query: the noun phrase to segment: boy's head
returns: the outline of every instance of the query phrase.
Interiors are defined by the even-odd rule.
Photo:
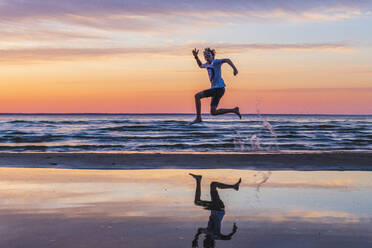
[[[214,60],[215,54],[216,53],[215,50],[208,47],[209,48],[205,48],[204,51],[204,57],[207,62],[210,63]]]

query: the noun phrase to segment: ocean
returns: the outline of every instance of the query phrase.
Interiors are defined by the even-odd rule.
[[[203,115],[203,123],[190,126],[188,123],[193,120],[195,116],[191,114],[0,114],[0,151],[5,152],[261,152],[290,151],[338,151],[347,150],[372,151],[372,116],[338,115],[244,115],[241,121],[234,115],[215,116]]]

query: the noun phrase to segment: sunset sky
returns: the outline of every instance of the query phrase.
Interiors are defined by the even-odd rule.
[[[339,114],[372,114],[372,1],[362,0],[239,0],[233,1],[133,0],[0,0],[0,113],[11,113],[194,113],[194,94],[210,87],[207,71],[199,69],[191,53],[193,48],[202,49],[209,46],[216,49],[218,58],[230,58],[238,68],[239,73],[235,78],[229,65],[223,65],[223,77],[227,85],[226,92],[219,107],[232,107],[239,105],[242,113],[260,113]],[[204,111],[208,112],[210,99],[202,101]]]

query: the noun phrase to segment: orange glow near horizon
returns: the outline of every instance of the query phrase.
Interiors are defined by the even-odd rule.
[[[199,69],[192,57],[180,56],[161,56],[157,58],[144,55],[141,59],[134,56],[94,60],[42,62],[33,64],[17,65],[8,64],[2,67],[0,77],[0,113],[194,113],[194,94],[210,87],[206,71]],[[339,68],[347,68],[341,65],[336,69],[319,64],[300,67],[292,56],[287,56],[286,63],[281,63],[277,54],[271,58],[265,53],[256,52],[248,55],[231,56],[239,71],[238,77],[234,77],[228,65],[223,65],[223,77],[227,83],[227,89],[219,107],[229,107],[240,106],[242,113],[260,113],[343,114],[372,114],[372,90],[368,81],[372,79],[372,74],[355,73],[350,69],[340,72]],[[210,99],[202,101],[203,112],[209,112]],[[350,88],[351,80],[357,82]],[[264,55],[266,64],[261,61]],[[281,59],[288,53],[283,52]],[[304,58],[310,55],[304,54]]]

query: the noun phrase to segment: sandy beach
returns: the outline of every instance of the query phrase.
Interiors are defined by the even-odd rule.
[[[11,167],[54,168],[91,169],[166,169],[172,168],[195,169],[245,169],[268,170],[353,170],[369,171],[372,170],[372,152],[336,152],[295,152],[287,153],[283,152],[277,153],[0,153],[0,166]]]

